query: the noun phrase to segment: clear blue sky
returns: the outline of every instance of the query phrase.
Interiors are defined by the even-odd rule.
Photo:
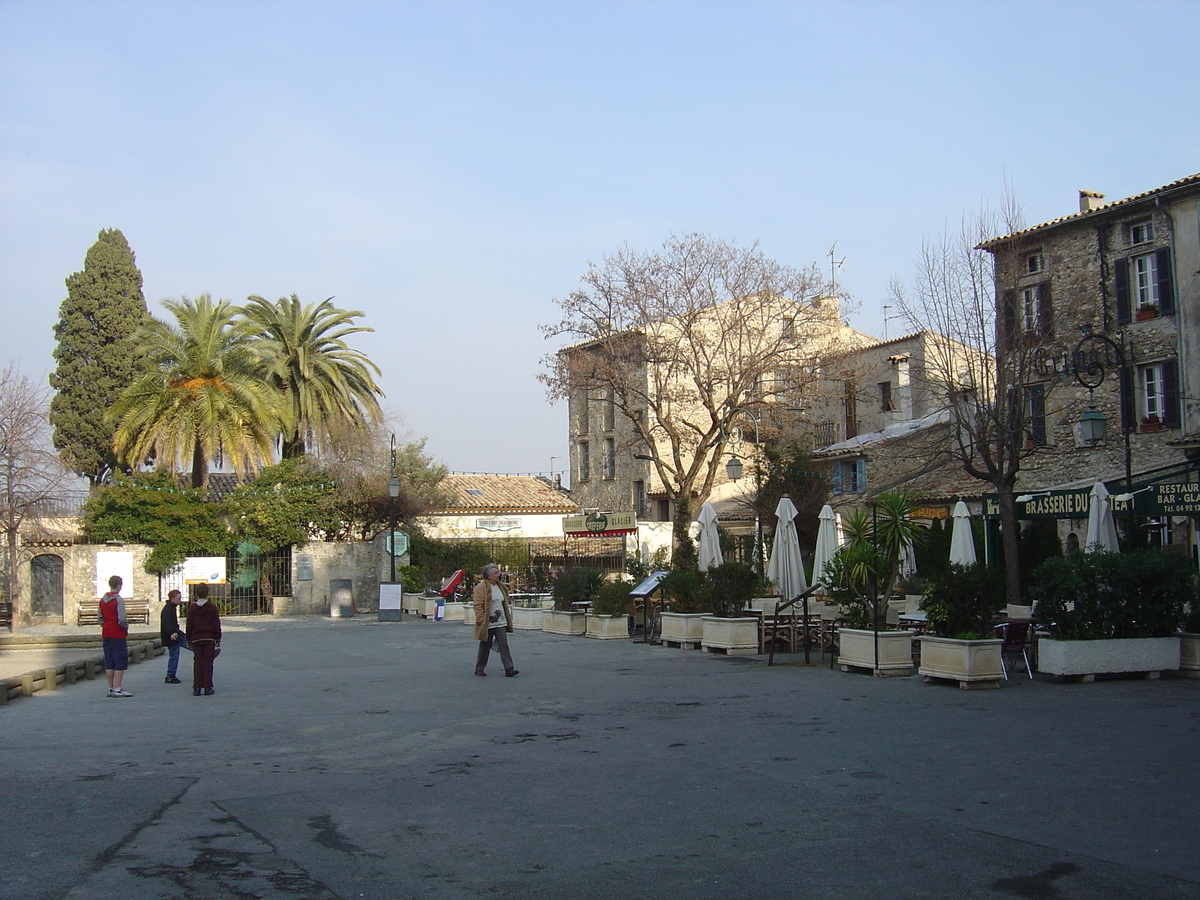
[[[358,345],[382,366],[386,403],[441,461],[458,471],[545,472],[566,462],[566,410],[548,404],[536,376],[549,345],[536,328],[557,318],[553,300],[575,289],[588,264],[625,243],[649,250],[673,232],[701,231],[749,244],[790,265],[845,259],[837,280],[860,304],[850,324],[881,337],[888,280],[909,278],[921,241],[1012,186],[1031,224],[1074,212],[1081,187],[1122,198],[1200,171],[1200,3],[1188,2],[404,2],[0,0],[0,360],[17,359],[27,375],[40,376],[51,369],[52,329],[65,287],[101,228],[121,228],[135,251],[152,313],[164,298],[205,293],[239,302],[249,294],[317,301],[333,295],[377,330]]]

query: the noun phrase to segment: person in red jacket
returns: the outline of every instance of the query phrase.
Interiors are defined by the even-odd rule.
[[[186,629],[189,645],[193,652],[193,696],[213,695],[215,691],[213,685],[213,664],[219,648],[222,634],[219,613],[208,598],[209,586],[203,583],[196,586],[194,602],[189,605],[186,617]]]
[[[99,606],[102,635],[104,665],[108,687],[108,698],[133,697],[131,693],[122,688],[123,675],[128,668],[128,650],[127,645],[128,627],[124,602],[120,594],[124,579],[115,575],[110,577],[108,582],[110,590],[100,598]]]

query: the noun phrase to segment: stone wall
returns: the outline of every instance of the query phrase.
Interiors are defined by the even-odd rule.
[[[354,606],[358,613],[377,612],[379,583],[390,575],[390,565],[385,573],[387,558],[382,535],[373,542],[337,543],[314,541],[294,548],[292,556],[292,596],[288,598],[275,598],[274,611],[276,616],[297,615],[329,615],[333,596],[331,581],[350,580]],[[312,580],[299,580],[300,556],[312,557]],[[403,563],[397,558],[397,566]]]

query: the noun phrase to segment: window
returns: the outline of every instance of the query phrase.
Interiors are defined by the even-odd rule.
[[[1122,324],[1130,322],[1136,309],[1155,310],[1159,315],[1175,314],[1174,292],[1170,249],[1161,248],[1152,252],[1140,254],[1115,261],[1113,271],[1118,322]]]
[[[605,431],[613,431],[615,428],[615,398],[613,389],[609,388],[606,395],[604,410],[604,416],[603,427]]]
[[[1025,333],[1035,333],[1037,326],[1037,293],[1036,288],[1029,288],[1021,290],[1021,308],[1022,328]]]
[[[633,506],[636,516],[640,519],[645,518],[646,514],[646,498],[645,485],[644,481],[639,480],[633,482]]]
[[[1181,417],[1178,378],[1178,361],[1173,358],[1137,367],[1136,372],[1123,376],[1120,381],[1121,394],[1120,401],[1122,428],[1135,432],[1138,427],[1138,419],[1147,420],[1155,416],[1159,425],[1167,427],[1180,427]],[[1143,425],[1153,424],[1154,420],[1142,421]]]
[[[1129,243],[1132,245],[1142,244],[1152,240],[1154,235],[1152,221],[1147,220],[1141,222],[1135,223],[1129,226]]]
[[[1045,398],[1045,387],[1041,384],[1031,384],[1026,387],[1026,420],[1028,424],[1026,432],[1026,447],[1042,446],[1046,445]]]
[[[795,321],[793,317],[784,317],[782,320],[782,336],[786,339],[790,339],[794,337],[795,333]]]
[[[890,381],[886,381],[878,384],[881,400],[881,411],[886,412],[895,411],[895,406],[892,397],[892,385]]]
[[[590,477],[590,444],[585,441],[578,444],[579,452],[578,450],[579,472],[578,477],[580,481],[588,481]]]
[[[588,397],[587,390],[579,392],[576,396],[576,421],[577,433],[582,434],[587,434],[589,430],[589,420]]]
[[[1022,267],[1025,274],[1035,274],[1041,272],[1044,266],[1043,258],[1040,252],[1029,254],[1023,258]]]
[[[1140,380],[1143,393],[1143,416],[1160,420],[1163,409],[1162,382],[1162,365],[1148,365],[1141,368],[1140,373]]]
[[[614,479],[616,470],[615,451],[615,442],[613,438],[606,438],[604,442],[604,478],[608,480]]]
[[[837,461],[832,468],[832,490],[833,494],[850,493],[860,493],[866,490],[866,460],[862,459]]]

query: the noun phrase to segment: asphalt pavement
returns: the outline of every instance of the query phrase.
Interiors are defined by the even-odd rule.
[[[160,900],[164,898],[721,898],[1200,898],[1200,845],[1195,788],[1200,757],[1200,681],[1175,678],[1064,683],[1020,677],[993,691],[966,691],[914,677],[879,679],[785,658],[785,665],[635,643],[517,631],[510,640],[520,676],[508,679],[494,656],[485,679],[472,675],[475,646],[469,626],[406,617],[400,624],[357,618],[242,619],[228,622],[211,697],[192,697],[186,652],[179,685],[164,685],[165,656],[131,667],[124,681],[133,698],[108,699],[102,678],[16,699],[0,709],[2,784],[0,898]]]

